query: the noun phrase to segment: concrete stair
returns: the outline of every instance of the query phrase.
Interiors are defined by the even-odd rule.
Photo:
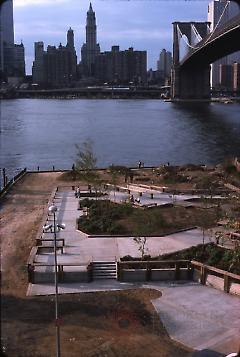
[[[93,262],[92,266],[93,268],[93,280],[102,279],[116,279],[117,277],[117,275],[116,262],[107,261],[103,261],[101,262]]]

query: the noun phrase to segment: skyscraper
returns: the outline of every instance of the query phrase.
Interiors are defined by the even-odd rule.
[[[208,4],[208,21],[211,22],[211,31],[215,30],[216,25],[221,26],[235,16],[240,13],[240,8],[237,4],[233,2],[229,2],[229,4],[227,0],[215,0]],[[212,63],[211,80],[211,87],[215,87],[219,86],[220,82],[220,64],[225,65],[230,65],[236,62],[240,62],[240,51],[220,59],[213,64]],[[224,13],[222,17],[223,10]]]
[[[100,47],[98,43],[97,45],[97,30],[95,13],[92,8],[92,4],[90,2],[90,5],[89,9],[87,13],[86,30],[86,43],[84,43],[81,49],[81,59],[83,71],[84,76],[90,76],[88,77],[94,76],[95,70],[95,62],[96,54],[97,56],[100,52]]]
[[[70,70],[71,74],[69,75],[73,78],[71,79],[76,79],[77,62],[76,49],[75,51],[74,40],[74,32],[70,27],[67,33],[67,46],[66,46],[70,53],[71,61],[71,66]]]
[[[1,5],[0,10],[0,69],[2,73],[6,76],[13,75],[14,69],[14,37],[13,14],[13,0],[8,0]]]

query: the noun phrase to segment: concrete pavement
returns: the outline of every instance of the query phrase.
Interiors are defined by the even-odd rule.
[[[113,280],[103,280],[90,283],[59,284],[59,294],[104,291],[110,291],[126,289],[146,288],[150,288],[158,290],[162,292],[162,296],[152,301],[154,306],[169,334],[171,338],[183,344],[202,352],[193,356],[221,356],[215,352],[227,354],[238,350],[239,346],[240,326],[240,298],[222,292],[209,287],[200,285],[192,282],[172,282],[124,283]],[[42,285],[30,285],[28,291],[28,296],[37,295],[45,295],[54,294],[54,285],[48,284]]]

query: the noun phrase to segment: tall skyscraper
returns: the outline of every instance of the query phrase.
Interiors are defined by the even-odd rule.
[[[89,9],[87,13],[86,30],[86,43],[84,43],[81,49],[81,62],[83,70],[83,74],[90,77],[94,76],[95,70],[95,62],[96,54],[97,56],[100,52],[100,47],[98,43],[97,42],[97,30],[95,13],[92,8],[92,4],[90,2],[90,6]]]
[[[228,2],[227,0],[215,0],[208,4],[208,21],[211,22],[211,31],[213,31],[218,23],[219,21],[219,26],[223,25],[233,17],[240,13],[240,7],[236,3],[232,2]],[[212,69],[211,74],[211,87],[218,87],[220,83],[220,65],[230,65],[236,62],[240,62],[240,51],[220,59],[211,65]],[[222,17],[220,23],[219,20],[225,8],[225,11]]]
[[[70,27],[67,33],[67,46],[66,46],[70,53],[71,61],[71,68],[70,70],[72,79],[74,79],[76,78],[77,64],[77,59],[76,52],[74,44],[74,32]]]
[[[14,69],[14,36],[13,13],[13,0],[8,0],[1,5],[0,10],[0,69],[2,73],[6,76],[13,75]]]

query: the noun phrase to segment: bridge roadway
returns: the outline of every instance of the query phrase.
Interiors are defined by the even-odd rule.
[[[203,67],[208,65],[220,58],[237,51],[240,50],[240,14],[233,18],[226,24],[220,27],[216,30],[214,34],[211,33],[196,45],[196,49],[190,50],[188,54],[184,57],[180,64],[182,68],[193,67]]]

